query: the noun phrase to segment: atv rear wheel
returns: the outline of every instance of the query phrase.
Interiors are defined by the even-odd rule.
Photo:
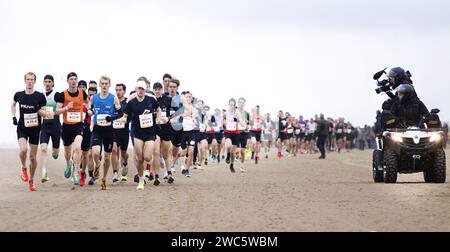
[[[439,149],[435,152],[434,157],[432,162],[432,166],[428,169],[424,171],[424,178],[425,182],[430,183],[445,183],[446,179],[446,158],[445,153],[443,149]]]
[[[393,150],[387,149],[386,149],[384,153],[384,157],[383,158],[385,166],[384,168],[383,177],[385,183],[396,183],[397,181],[398,163],[397,159],[397,155]]]
[[[382,163],[383,159],[382,158],[382,152],[379,150],[374,150],[373,153],[373,179],[375,183],[379,183],[384,182],[383,174],[383,170],[380,170],[377,168],[382,167]]]

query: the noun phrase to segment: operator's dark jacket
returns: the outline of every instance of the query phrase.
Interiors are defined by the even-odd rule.
[[[320,120],[319,120],[317,128],[317,132],[316,132],[318,136],[327,136],[329,134],[329,130],[331,125],[329,121],[322,119]]]
[[[421,100],[418,97],[413,95],[414,96],[406,97],[405,95],[405,99],[401,101],[399,100],[395,101],[391,109],[392,114],[408,125],[406,126],[418,126],[423,116],[430,114],[427,108]]]

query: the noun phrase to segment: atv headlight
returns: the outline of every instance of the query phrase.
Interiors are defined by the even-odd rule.
[[[430,142],[435,143],[433,142],[438,142],[442,140],[442,135],[440,133],[436,133],[432,135],[431,134],[430,141]]]
[[[401,143],[403,142],[403,138],[401,133],[391,133],[391,139],[395,142]]]

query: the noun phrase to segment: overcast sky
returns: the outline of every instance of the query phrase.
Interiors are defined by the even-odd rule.
[[[10,121],[9,107],[15,92],[24,89],[23,74],[31,70],[38,75],[37,90],[43,91],[42,78],[48,72],[56,77],[56,89],[60,91],[66,88],[65,76],[72,71],[77,72],[80,79],[97,80],[104,73],[112,78],[113,84],[121,82],[133,87],[138,76],[147,76],[152,83],[160,81],[163,74],[168,72],[181,80],[181,89],[193,92],[194,96],[202,98],[213,108],[225,108],[230,97],[246,97],[249,107],[259,104],[264,112],[276,113],[279,109],[307,117],[323,112],[327,116],[342,116],[357,125],[373,124],[376,111],[386,97],[374,94],[375,83],[372,79],[373,73],[385,67],[402,66],[411,71],[420,97],[429,108],[440,107],[443,119],[450,119],[449,101],[450,85],[447,75],[450,70],[450,1],[386,1],[329,0],[313,1],[265,0],[241,0],[91,1],[23,1],[1,0],[0,5],[0,80],[4,89],[0,94],[2,108],[0,116],[5,119],[0,129],[7,138],[0,145],[16,146],[15,129]]]

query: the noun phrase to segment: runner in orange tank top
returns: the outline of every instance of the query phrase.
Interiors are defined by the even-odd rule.
[[[62,137],[65,152],[66,166],[64,174],[65,178],[69,179],[72,175],[74,185],[80,185],[79,180],[78,169],[80,166],[82,153],[81,149],[81,145],[83,138],[83,123],[86,117],[83,111],[83,105],[86,104],[87,108],[91,108],[90,107],[87,94],[82,89],[77,87],[77,83],[78,79],[76,73],[70,72],[67,77],[68,89],[62,93],[59,97],[55,97],[55,101],[57,102],[57,114],[63,114]],[[92,111],[88,109],[88,115],[92,115]]]

